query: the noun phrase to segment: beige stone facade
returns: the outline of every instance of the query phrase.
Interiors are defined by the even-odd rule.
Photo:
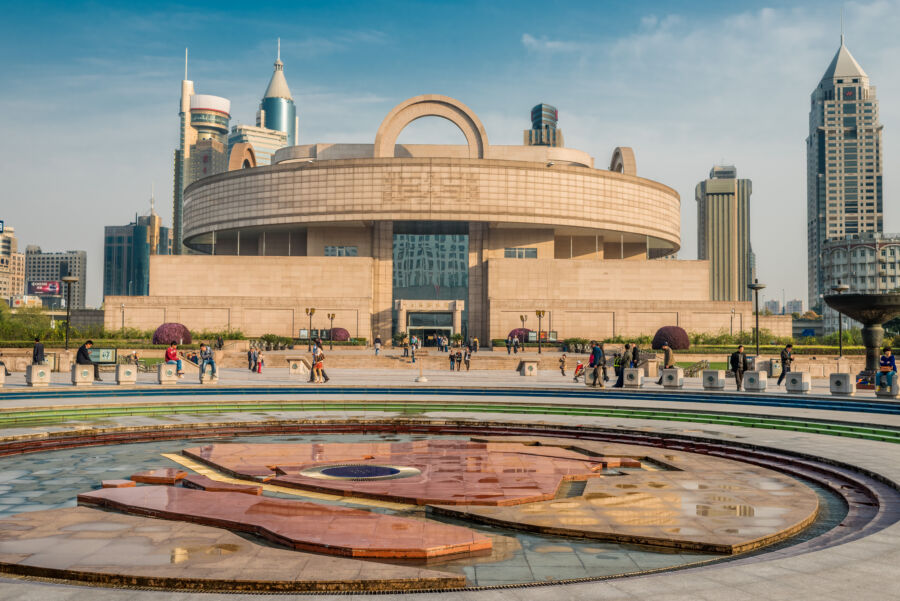
[[[107,299],[107,323],[121,323],[120,304],[125,303],[125,324],[149,329],[168,319],[196,329],[236,328],[253,337],[267,332],[288,334],[306,326],[304,308],[314,305],[318,314],[338,313],[335,325],[363,338],[389,340],[414,312],[446,314],[442,327],[482,340],[505,337],[518,324],[518,315],[544,309],[559,336],[651,333],[657,326],[681,324],[691,330],[718,331],[747,318],[749,304],[710,303],[708,262],[654,260],[674,253],[680,248],[680,198],[672,188],[637,176],[633,150],[617,147],[607,170],[593,168],[594,159],[582,151],[559,147],[491,145],[480,119],[465,105],[449,97],[430,95],[413,98],[397,106],[379,127],[373,144],[315,144],[285,148],[275,153],[273,165],[216,174],[193,183],[185,192],[184,223],[185,245],[212,256],[152,257],[150,297]],[[396,145],[397,136],[411,120],[434,115],[454,122],[467,138],[465,146]],[[457,236],[462,242],[420,249],[403,236]],[[407,244],[408,255],[395,263],[398,245]],[[442,275],[463,273],[455,284]],[[415,291],[407,298],[396,290]]]

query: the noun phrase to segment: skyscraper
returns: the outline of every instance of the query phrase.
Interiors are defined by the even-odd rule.
[[[24,294],[25,290],[24,270],[25,264],[24,255],[18,251],[17,241],[13,227],[7,226],[0,230],[0,301],[8,301],[11,297]]]
[[[85,307],[86,274],[86,251],[43,252],[40,246],[27,245],[25,255],[25,275],[26,285],[33,283],[58,282],[63,278],[70,275],[77,277],[78,281],[73,285],[71,309],[80,309]]]
[[[128,296],[140,296],[149,294],[149,264],[151,255],[171,255],[172,233],[170,229],[162,226],[162,221],[151,203],[151,209],[148,215],[136,216],[134,222],[123,226],[106,226],[104,241],[104,274],[103,295]]]
[[[210,95],[198,95],[194,93],[194,82],[187,79],[187,50],[185,60],[185,78],[182,82],[179,114],[180,120],[180,143],[174,157],[173,208],[173,254],[182,254],[183,222],[183,191],[192,182],[203,177],[224,171],[227,167],[227,137],[229,129],[230,111],[230,101],[224,98]]]
[[[821,307],[821,295],[827,293],[834,282],[825,281],[822,252],[826,240],[872,232],[881,233],[883,228],[882,163],[882,127],[879,121],[875,86],[870,85],[869,78],[844,44],[842,34],[840,47],[811,96],[807,145],[807,165],[808,291],[810,307]]]
[[[279,131],[287,134],[287,145],[292,146],[299,143],[299,120],[296,114],[296,108],[284,75],[283,64],[280,58],[280,38],[278,44],[277,58],[274,64],[274,71],[259,107],[256,123],[258,127]]]
[[[710,261],[710,291],[712,300],[729,301],[751,301],[748,285],[753,275],[755,261],[750,247],[750,226],[749,203],[753,185],[749,179],[738,179],[735,166],[713,166],[708,179],[701,182],[696,186],[695,194],[698,214],[698,259]]]
[[[558,110],[551,105],[542,103],[532,108],[531,113],[532,128],[524,131],[524,145],[531,146],[545,146],[562,147],[564,143],[562,131],[557,128],[558,120]]]
[[[240,143],[249,143],[253,148],[258,166],[270,165],[272,155],[279,149],[287,146],[287,134],[280,131],[244,125],[237,125],[232,127],[228,140],[229,156],[233,147]]]

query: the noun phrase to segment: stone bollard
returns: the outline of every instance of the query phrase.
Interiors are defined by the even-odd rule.
[[[702,375],[702,382],[704,390],[724,390],[726,381],[725,370],[703,370]]]
[[[304,357],[287,357],[288,367],[290,376],[300,376],[304,381],[309,380],[309,378],[311,367],[309,361]]]
[[[829,377],[830,391],[832,395],[853,396],[856,389],[854,379],[850,373],[832,373]]]
[[[766,391],[768,379],[766,372],[754,371],[746,371],[743,378],[744,390],[751,392],[759,392]]]
[[[137,379],[137,367],[129,364],[120,364],[116,366],[116,383],[119,385],[136,385]]]
[[[50,385],[51,379],[50,367],[43,365],[30,365],[26,367],[26,385],[33,387],[46,387]]]
[[[625,368],[623,374],[623,387],[627,387],[629,388],[634,387],[638,388],[642,387],[643,381],[643,369],[639,368]]]
[[[811,388],[811,377],[809,372],[803,371],[799,371],[797,372],[788,372],[785,378],[785,383],[786,391],[790,393],[808,393]]]
[[[517,367],[517,370],[521,376],[538,376],[538,360],[520,360],[520,361]]]
[[[898,383],[898,375],[896,372],[892,379],[892,383],[890,387],[884,387],[884,389],[876,385],[875,392],[877,397],[890,398],[897,398],[900,394],[900,383]],[[882,382],[886,379],[882,378]]]
[[[77,387],[84,386],[90,386],[93,384],[94,368],[92,365],[84,365],[74,364],[71,368],[71,380],[73,385]]]
[[[177,370],[177,366],[172,364],[160,363],[158,366],[158,381],[160,385],[174,385],[178,382]]]
[[[684,373],[683,369],[679,367],[673,368],[665,368],[661,370],[662,385],[666,388],[682,388],[684,383]]]

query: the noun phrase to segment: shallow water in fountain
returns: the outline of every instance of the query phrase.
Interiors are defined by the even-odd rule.
[[[181,440],[101,446],[22,455],[0,459],[0,518],[24,512],[76,506],[76,494],[98,488],[101,480],[126,478],[138,471],[161,467],[176,467],[163,453],[179,453],[184,448],[213,443],[245,443],[296,442],[300,443],[401,442],[440,438],[462,440],[468,437],[399,435],[344,434],[323,436],[276,436]],[[470,586],[485,586],[542,581],[600,577],[677,567],[723,558],[719,555],[661,550],[590,540],[548,536],[439,518],[444,521],[468,527],[493,537],[494,549],[490,556],[460,558],[429,564],[432,569],[466,574]],[[846,512],[843,501],[832,493],[807,482],[819,496],[822,510],[815,524],[780,546],[806,540],[827,530],[840,522]],[[372,511],[424,517],[421,509],[412,512],[372,506],[366,508]],[[298,496],[266,492],[270,496],[300,500],[308,500]],[[322,503],[348,505],[344,501],[318,500]]]

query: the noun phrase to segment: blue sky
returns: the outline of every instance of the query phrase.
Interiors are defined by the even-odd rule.
[[[12,3],[0,5],[0,110],[6,142],[0,150],[0,219],[15,227],[21,244],[40,244],[45,250],[82,249],[88,250],[88,302],[99,306],[102,286],[102,226],[122,223],[147,210],[151,183],[155,183],[158,212],[171,223],[172,153],[178,142],[177,106],[185,46],[190,48],[189,76],[198,92],[224,96],[232,100],[232,123],[254,123],[256,107],[271,73],[276,37],[281,37],[286,76],[299,108],[301,142],[371,142],[384,115],[398,102],[421,93],[441,93],[460,99],[480,115],[492,144],[519,144],[533,105],[545,101],[558,107],[567,145],[592,153],[599,168],[606,165],[615,146],[633,146],[639,174],[674,187],[682,196],[682,259],[696,259],[696,212],[693,188],[715,162],[734,163],[740,176],[753,179],[752,239],[768,298],[806,298],[806,138],[809,96],[837,49],[842,5],[848,46],[878,88],[885,143],[885,228],[900,231],[900,211],[893,199],[900,154],[893,151],[893,129],[900,119],[900,0],[826,1],[764,4],[752,2],[450,2],[118,3]],[[455,143],[463,138],[449,123],[435,118],[416,121],[401,134],[400,142]]]

